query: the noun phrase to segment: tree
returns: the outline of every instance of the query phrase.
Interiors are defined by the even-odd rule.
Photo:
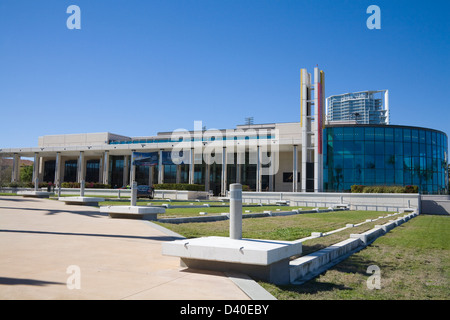
[[[33,172],[33,166],[22,166],[20,169],[20,181],[25,182],[32,182]]]

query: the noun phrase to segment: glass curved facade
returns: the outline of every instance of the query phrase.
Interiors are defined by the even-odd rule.
[[[397,185],[401,186],[414,185],[418,186],[421,194],[448,194],[448,138],[446,134],[436,130],[414,127],[387,125],[340,125],[338,126],[327,126],[324,130],[324,159],[323,188],[325,192],[341,192],[350,191],[352,185]]]

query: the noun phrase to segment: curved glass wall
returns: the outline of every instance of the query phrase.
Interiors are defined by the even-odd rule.
[[[419,191],[424,194],[448,194],[448,138],[445,133],[430,129],[414,127],[383,125],[327,126],[324,131],[324,191],[350,191],[352,185],[398,185],[402,186],[415,185],[419,187]]]

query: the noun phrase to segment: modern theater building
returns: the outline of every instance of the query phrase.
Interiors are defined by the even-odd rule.
[[[256,191],[313,192],[348,192],[352,185],[417,185],[422,194],[448,194],[448,136],[443,132],[432,129],[389,124],[389,109],[381,107],[379,101],[372,97],[375,90],[329,99],[328,111],[331,112],[331,99],[336,118],[339,110],[340,119],[333,121],[327,116],[324,89],[324,72],[315,67],[313,76],[302,68],[300,78],[300,118],[294,122],[240,125],[233,129],[203,130],[200,122],[194,123],[194,130],[176,130],[145,137],[130,137],[109,133],[68,134],[38,137],[38,147],[24,148],[0,149],[0,157],[13,158],[12,181],[19,181],[19,161],[21,157],[34,158],[33,179],[58,185],[63,182],[99,182],[115,188],[129,185],[134,179],[138,184],[175,183],[200,184],[217,195],[225,195],[230,183],[238,182]],[[361,116],[360,121],[356,118],[343,119],[345,104],[352,107]],[[362,110],[362,99],[369,107]],[[383,91],[383,96],[387,101],[387,91]],[[367,118],[362,112],[367,109]]]

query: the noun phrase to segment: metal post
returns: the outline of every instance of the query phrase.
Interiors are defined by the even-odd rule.
[[[80,185],[80,197],[84,197],[85,187],[85,180],[81,180]]]
[[[237,183],[230,185],[230,238],[233,239],[238,239],[236,240],[242,239],[242,185]]]
[[[131,206],[136,206],[137,194],[137,182],[135,181],[132,182],[131,197]]]

